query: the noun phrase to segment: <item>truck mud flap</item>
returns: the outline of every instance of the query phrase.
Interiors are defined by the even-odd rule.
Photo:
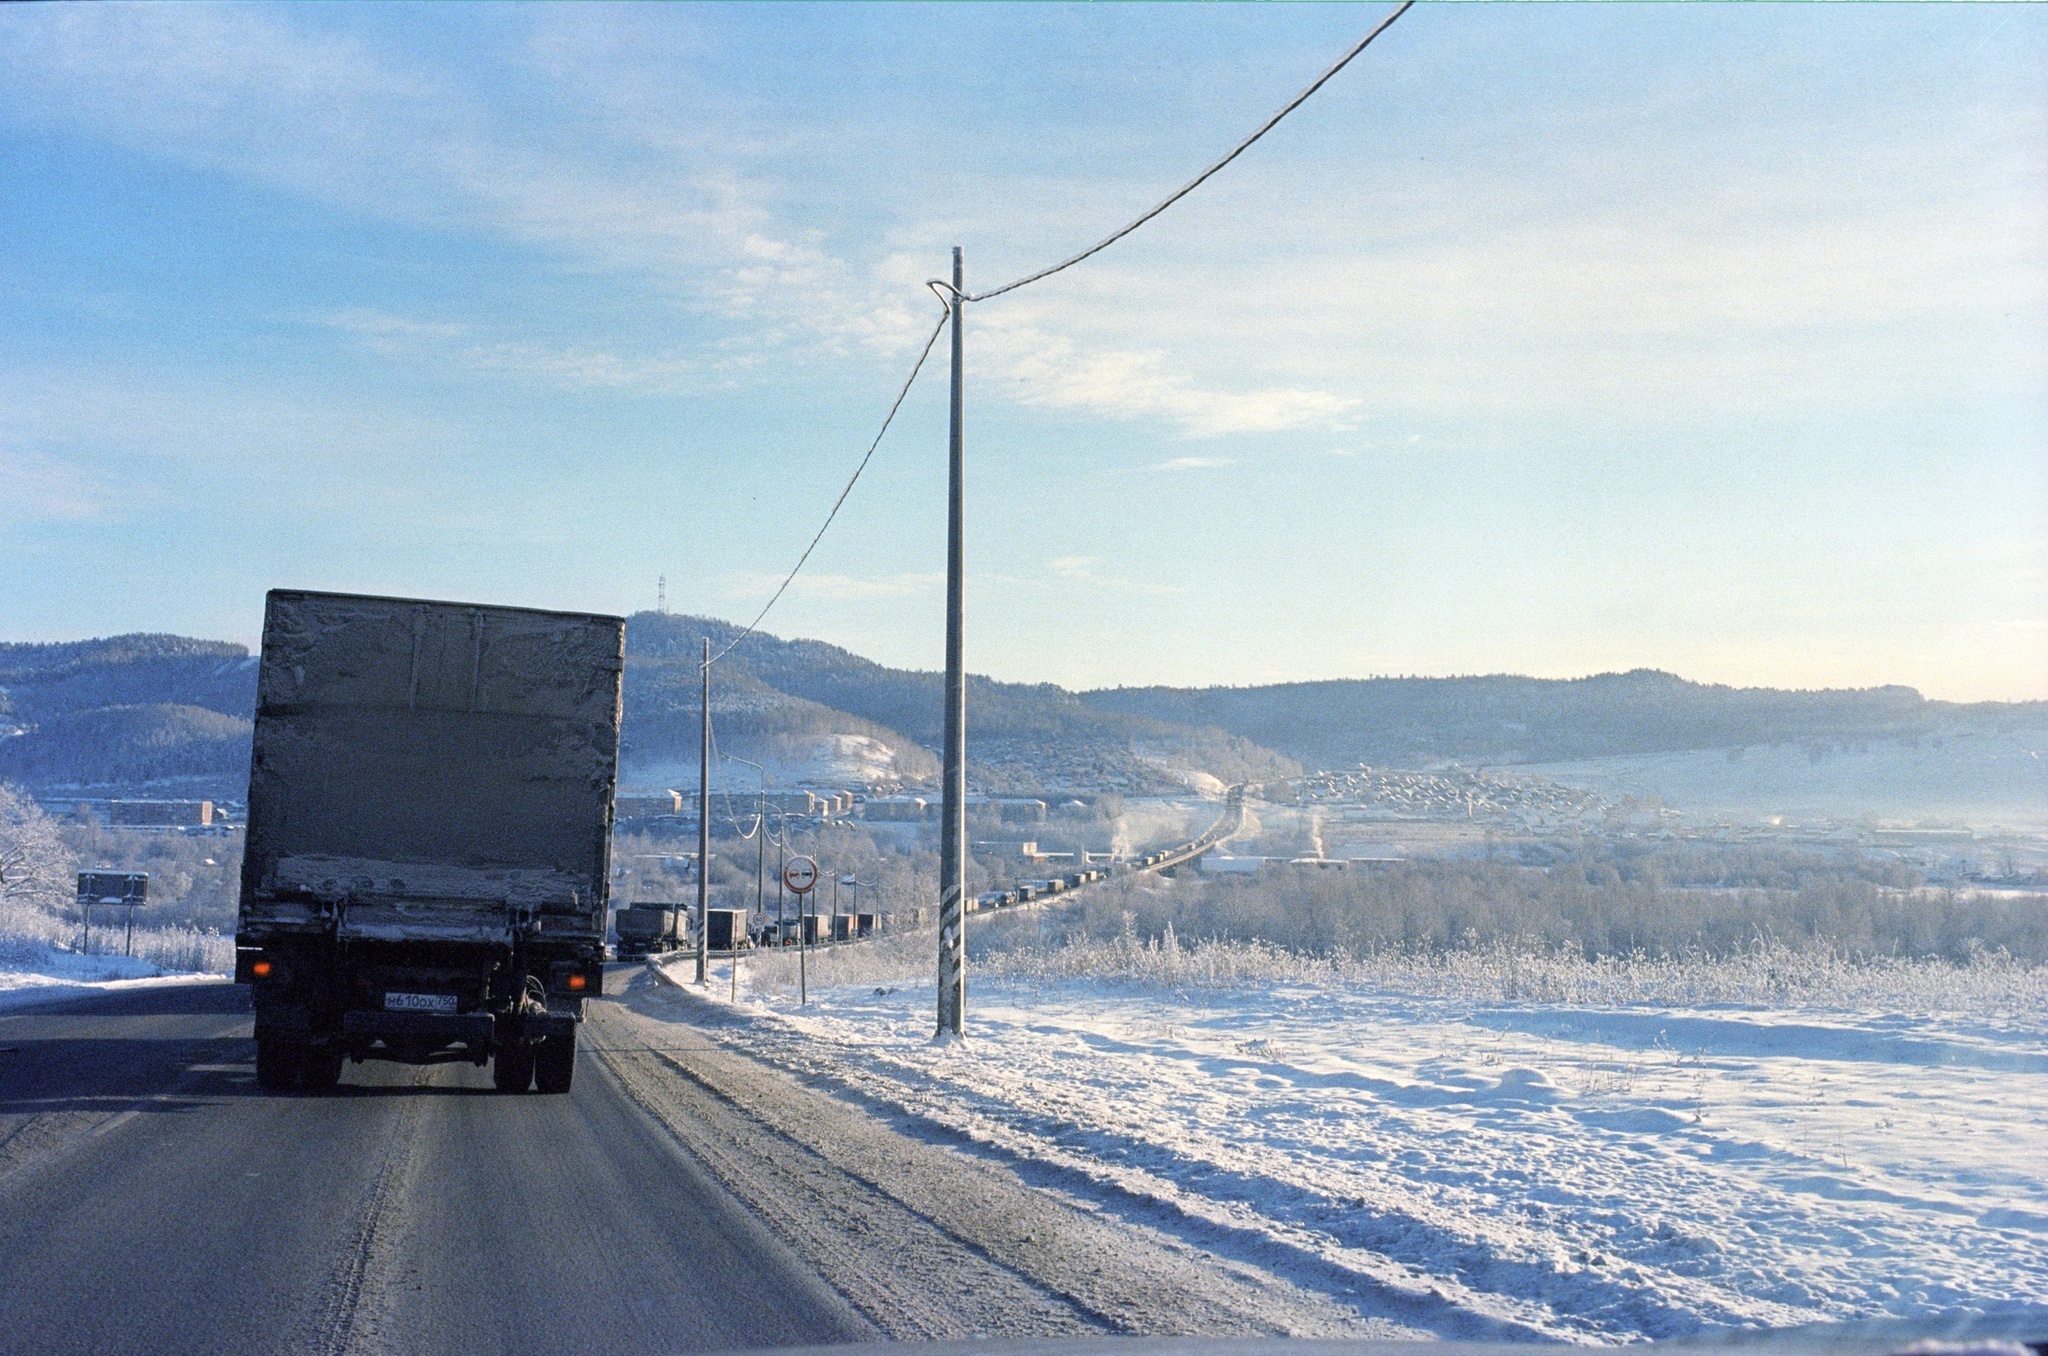
[[[358,1037],[422,1039],[442,1043],[462,1042],[473,1048],[487,1047],[492,1043],[495,1030],[494,1018],[487,1013],[450,1014],[418,1012],[386,1012],[356,1010],[343,1015],[343,1031],[346,1036]]]
[[[255,1006],[254,1021],[254,1033],[258,1038],[277,1037],[300,1039],[310,1037],[312,1030],[311,1014],[305,1007],[289,1004],[264,1004],[260,1002]]]
[[[573,1014],[565,1012],[514,1014],[500,1019],[500,1027],[510,1039],[539,1039],[551,1037],[572,1037],[578,1024],[577,1018]]]

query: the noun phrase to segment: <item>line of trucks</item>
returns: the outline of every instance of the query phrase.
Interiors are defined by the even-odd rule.
[[[267,1089],[331,1089],[348,1061],[487,1064],[501,1092],[570,1090],[585,1002],[603,991],[626,626],[622,617],[279,589],[266,597],[236,942],[235,981],[251,987],[258,1084]],[[616,918],[620,956],[656,954],[680,946],[687,924],[674,906],[629,905]],[[1090,870],[979,896],[981,909],[1020,903],[1101,877]],[[708,910],[706,943],[716,952],[746,947],[745,910]],[[1206,839],[1138,859],[1139,868],[1171,864],[1200,849]]]
[[[694,908],[662,903],[634,903],[618,908],[613,921],[617,959],[626,960],[664,954],[689,946],[694,938],[691,918]],[[707,910],[710,922],[707,949],[723,955],[753,946],[745,909],[711,909]]]

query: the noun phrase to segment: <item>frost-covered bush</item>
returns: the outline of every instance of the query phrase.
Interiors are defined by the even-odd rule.
[[[234,967],[234,940],[232,935],[186,927],[136,929],[133,942],[133,954],[164,971],[230,974]],[[106,938],[104,950],[119,951],[123,943],[122,933],[117,928]],[[102,939],[96,929],[93,948],[100,951]]]
[[[81,868],[144,872],[149,875],[148,902],[137,921],[153,927],[232,933],[235,923],[243,845],[238,837],[190,836],[182,833],[113,828],[88,821],[63,824],[62,835]],[[79,921],[73,900],[67,896],[65,917],[74,924]]]
[[[1187,878],[1163,888],[1138,879],[1086,895],[1070,928],[1099,941],[1114,938],[1130,913],[1138,936],[1157,939],[1170,924],[1181,938],[1258,941],[1289,951],[1319,954],[1437,953],[1512,944],[1518,947],[1567,948],[1589,956],[1736,956],[1765,940],[1791,950],[1811,949],[1847,955],[1936,956],[1960,962],[1979,952],[2002,950],[2025,961],[2048,962],[2048,911],[2039,899],[1986,898],[1953,891],[1897,888],[1869,878],[1853,864],[1800,873],[1796,889],[1675,886],[1646,873],[1627,878],[1609,863],[1574,863],[1543,870],[1496,862],[1414,862],[1340,872],[1270,871],[1253,877]]]
[[[922,980],[929,982],[936,966],[937,929],[927,928],[875,937],[857,944],[811,947],[800,954],[794,947],[763,951],[742,962],[746,986],[762,992],[794,994],[798,991],[800,966],[807,972],[808,986],[819,989],[853,986],[897,986]]]
[[[982,976],[1015,982],[1108,980],[1172,989],[1230,988],[1253,983],[1299,984],[1327,988],[1367,988],[1413,996],[1485,1002],[1530,1002],[1574,1006],[1735,1006],[1780,1008],[1815,1007],[2035,1018],[2048,1002],[2048,967],[1982,951],[1959,963],[1939,958],[1855,957],[1819,948],[1793,949],[1768,940],[1729,955],[1603,956],[1505,943],[1439,952],[1383,951],[1361,955],[1296,953],[1258,941],[1210,940],[1184,945],[1169,925],[1161,937],[1143,939],[1130,927],[1111,939],[1076,938],[1061,947],[1016,947],[984,956],[975,971]]]
[[[29,967],[43,963],[54,953],[84,948],[95,955],[120,954],[132,944],[119,911],[99,910],[88,941],[77,906],[78,846],[86,848],[88,862],[118,870],[149,870],[152,903],[132,937],[133,954],[160,970],[226,973],[233,968],[232,881],[239,865],[239,846],[229,840],[162,834],[136,834],[88,828],[68,833],[19,790],[0,783],[0,966]],[[224,918],[226,935],[216,921],[194,926],[196,920]]]

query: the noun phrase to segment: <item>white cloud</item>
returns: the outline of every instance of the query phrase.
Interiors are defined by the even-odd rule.
[[[1151,465],[1146,469],[1161,472],[1183,472],[1228,466],[1234,464],[1233,459],[1224,457],[1182,456],[1164,460]]]
[[[1095,589],[1107,589],[1130,593],[1160,596],[1179,594],[1186,591],[1177,586],[1146,583],[1101,573],[1099,557],[1084,555],[1064,555],[1051,558],[1046,562],[1048,569],[1063,580]],[[1004,582],[1016,583],[1021,581],[1005,578]]]
[[[384,518],[430,507],[442,521],[460,519],[475,509],[445,499],[445,490],[421,469],[450,464],[474,452],[474,437],[458,424],[301,387],[272,390],[124,369],[118,372],[0,369],[0,445],[15,467],[0,466],[0,483],[12,487],[16,470],[50,513],[128,518],[139,506],[203,494],[276,504],[312,502],[373,512]]]
[[[941,588],[945,582],[943,574],[909,572],[880,576],[853,576],[842,573],[799,573],[789,587],[791,595],[834,601],[853,601],[921,596]],[[781,585],[785,576],[762,573],[746,573],[727,576],[727,597],[763,601]]]
[[[1426,165],[1347,150],[1343,172],[1304,179],[1288,157],[1312,132],[1294,126],[1128,242],[1061,277],[970,311],[970,362],[1001,400],[1093,418],[1154,421],[1193,438],[1349,428],[1370,413],[1519,414],[1762,409],[1949,389],[1955,380],[2032,392],[2048,281],[2038,152],[2023,148],[2027,128],[1888,130],[1864,138],[1864,163],[1833,163],[1819,150],[1852,141],[1821,125],[1806,148],[1728,138],[1712,160],[1678,166],[1655,135],[1631,136],[1625,165],[1602,133],[1546,165],[1503,164],[1457,144],[1452,123]],[[823,227],[837,225],[788,153],[832,131],[721,104],[691,79],[688,58],[655,64],[637,10],[530,11],[512,87],[554,117],[525,119],[482,96],[495,71],[453,72],[323,32],[296,10],[102,5],[11,14],[0,45],[0,106],[22,123],[53,125],[378,216],[483,232],[560,252],[580,267],[624,271],[721,319],[728,336],[715,352],[633,354],[630,345],[573,346],[533,334],[477,336],[458,358],[469,368],[597,388],[677,391],[772,348],[896,355],[922,340],[933,314],[920,285],[943,255],[916,242],[969,238],[1027,269],[1111,224],[1173,174],[1104,160],[1054,177],[955,179],[945,196],[903,177],[855,184],[881,220],[866,245],[833,247]],[[703,42],[684,19],[662,27],[662,42],[695,53]],[[1963,137],[1990,150],[1957,155]]]
[[[736,366],[732,360],[704,360],[671,352],[652,356],[626,355],[595,349],[487,337],[478,326],[460,323],[422,321],[381,312],[357,309],[313,318],[316,323],[352,334],[370,352],[411,363],[429,361],[476,373],[537,379],[566,390],[602,389],[673,395],[703,389],[711,378]]]
[[[552,118],[522,122],[483,103],[467,88],[416,63],[400,65],[354,40],[310,31],[287,9],[114,6],[17,19],[0,42],[0,107],[21,123],[61,126],[161,158],[195,165],[386,219],[495,233],[510,240],[560,250],[584,266],[641,273],[657,289],[750,324],[749,335],[804,333],[816,340],[869,339],[878,314],[865,287],[849,291],[845,268],[810,232],[781,221],[768,206],[780,190],[771,178],[750,175],[712,140],[692,153],[649,154],[635,125],[606,123],[599,110],[577,110],[566,125]],[[839,317],[858,316],[842,335]]]
[[[1122,420],[1152,417],[1167,420],[1189,436],[1204,437],[1270,432],[1303,427],[1340,427],[1343,416],[1360,405],[1358,397],[1295,386],[1272,386],[1239,390],[1206,388],[1175,366],[1164,351],[1125,349],[1089,344],[1029,323],[1018,324],[999,318],[988,324],[977,358],[993,363],[1003,381],[1001,389],[1008,398],[1023,404],[1075,410]]]
[[[0,524],[19,524],[41,521],[87,522],[111,517],[119,496],[104,477],[69,462],[29,450],[0,446],[0,485],[7,487],[0,497]]]

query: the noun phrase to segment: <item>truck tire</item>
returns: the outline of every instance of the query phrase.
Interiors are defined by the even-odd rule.
[[[301,1052],[300,1061],[304,1086],[311,1091],[321,1092],[333,1090],[337,1086],[347,1052],[337,1049],[309,1049]]]
[[[544,1094],[562,1094],[570,1091],[575,1067],[575,1037],[572,1031],[568,1036],[552,1036],[543,1041],[535,1054],[534,1071],[537,1091]]]
[[[524,1093],[534,1080],[535,1066],[534,1047],[522,1041],[499,1045],[494,1052],[492,1074],[494,1086],[500,1093]]]
[[[257,1041],[256,1064],[256,1079],[259,1086],[270,1091],[287,1091],[295,1087],[300,1073],[301,1049],[296,1043],[286,1038],[275,1036],[258,1036]]]

